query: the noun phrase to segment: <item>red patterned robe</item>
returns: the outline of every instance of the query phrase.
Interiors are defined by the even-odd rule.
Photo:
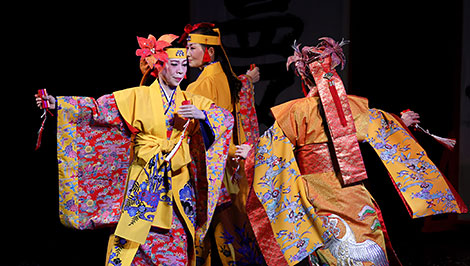
[[[182,92],[177,88],[174,96],[165,96],[157,81],[149,87],[139,87],[104,96],[96,100],[88,97],[58,97],[58,141],[60,218],[64,225],[79,229],[91,229],[104,226],[115,226],[125,216],[133,220],[132,224],[125,222],[110,239],[107,256],[109,265],[157,265],[185,265],[195,262],[194,249],[189,243],[202,241],[212,217],[223,176],[233,120],[231,114],[202,97]],[[175,114],[183,98],[205,112],[207,117],[205,121],[190,120],[186,130],[185,122]],[[177,152],[167,164],[159,160],[173,150]],[[153,125],[147,124],[154,119],[164,122],[163,127],[152,129]],[[128,170],[139,166],[144,172],[133,176]],[[131,108],[127,105],[131,99],[137,105]],[[178,149],[174,149],[180,139],[181,143]],[[135,224],[141,225],[136,229],[131,228]],[[141,231],[148,223],[149,229]],[[161,110],[160,114],[151,110]]]

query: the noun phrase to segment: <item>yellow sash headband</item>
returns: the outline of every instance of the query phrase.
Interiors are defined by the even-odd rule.
[[[199,44],[210,45],[220,45],[220,37],[216,36],[212,36],[199,34],[189,34],[188,37],[188,42],[199,43]]]
[[[219,36],[214,36],[198,34],[189,34],[187,40],[189,42],[202,44],[207,45],[221,45],[220,37],[220,32],[218,28],[212,29],[219,34]]]
[[[164,50],[167,54],[169,59],[186,59],[187,55],[186,54],[186,48],[168,48]]]
[[[219,36],[214,36],[198,34],[189,34],[187,40],[189,42],[202,44],[207,45],[216,45],[220,46],[223,52],[229,66],[231,72],[234,77],[238,77],[237,76],[233,71],[231,64],[221,42],[220,37],[221,36],[219,28],[214,28],[213,31],[217,32]]]

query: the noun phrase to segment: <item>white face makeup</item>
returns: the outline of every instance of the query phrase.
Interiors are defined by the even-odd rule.
[[[160,74],[162,79],[163,79],[166,84],[171,87],[175,87],[178,86],[183,79],[186,73],[188,64],[188,60],[186,59],[182,59],[170,58],[164,67]]]

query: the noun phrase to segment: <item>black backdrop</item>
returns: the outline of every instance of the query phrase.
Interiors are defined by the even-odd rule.
[[[6,29],[2,38],[4,75],[3,133],[4,151],[1,200],[2,252],[7,261],[0,261],[0,265],[103,265],[109,230],[75,231],[61,225],[58,218],[57,185],[57,162],[55,158],[55,138],[54,119],[48,119],[41,150],[34,152],[36,132],[40,125],[40,111],[35,107],[33,95],[39,88],[46,88],[53,95],[83,95],[96,97],[120,89],[136,86],[139,82],[138,58],[134,54],[137,47],[136,36],[145,36],[150,33],[158,37],[165,33],[180,33],[185,24],[191,22],[191,3],[187,1],[156,2],[150,3],[144,2],[132,5],[118,4],[87,4],[77,1],[64,4],[50,4],[38,3],[5,9],[6,15],[10,11],[14,19],[5,21]],[[452,1],[445,4],[434,2],[412,3],[408,1],[379,2],[375,1],[338,1],[339,6],[346,9],[347,16],[345,36],[352,41],[346,51],[349,55],[346,84],[350,93],[370,98],[371,106],[394,112],[409,108],[421,113],[423,125],[439,135],[458,137],[458,95],[460,76],[462,13],[462,1]],[[257,98],[258,109],[263,111],[259,121],[266,126],[272,122],[266,111],[272,105],[300,96],[300,89],[289,80],[288,88],[263,94],[263,99]],[[285,67],[270,68],[268,73],[261,71],[263,79],[282,75],[294,79],[293,74],[285,74]],[[435,161],[441,158],[442,149],[429,141],[428,150]],[[291,1],[272,0],[279,8],[276,12],[287,13]],[[344,20],[345,11],[325,15],[333,20]],[[309,28],[309,19],[301,20],[303,28]],[[209,1],[207,21],[212,21]],[[286,40],[286,44],[293,42],[293,38]]]

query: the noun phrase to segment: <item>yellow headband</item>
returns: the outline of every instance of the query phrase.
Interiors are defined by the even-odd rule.
[[[189,42],[202,44],[207,45],[221,45],[220,38],[220,33],[218,28],[212,30],[217,31],[215,32],[219,33],[219,36],[214,36],[198,34],[189,34],[187,40]]]
[[[186,54],[186,49],[184,48],[168,48],[164,51],[168,54],[168,58],[173,59],[186,59],[187,55]]]
[[[219,28],[215,28],[212,30],[216,32],[220,35],[218,36],[213,36],[197,34],[189,34],[187,40],[189,42],[202,44],[209,45],[219,45],[221,48],[223,52],[229,66],[230,70],[232,74],[235,78],[238,78],[236,74],[234,73],[227,55],[223,46],[220,39],[221,34]]]

